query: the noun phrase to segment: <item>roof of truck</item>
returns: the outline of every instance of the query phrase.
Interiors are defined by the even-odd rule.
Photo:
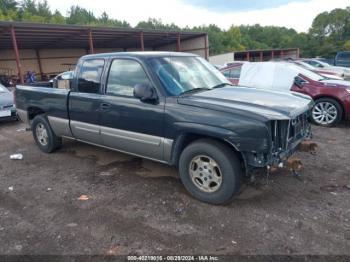
[[[117,56],[122,57],[120,56],[127,57],[133,57],[142,58],[149,57],[147,58],[154,57],[191,57],[189,56],[197,57],[198,55],[190,53],[178,52],[157,51],[144,51],[142,52],[139,51],[135,52],[122,52],[104,53],[87,55],[82,57],[83,59],[98,58],[113,57]]]

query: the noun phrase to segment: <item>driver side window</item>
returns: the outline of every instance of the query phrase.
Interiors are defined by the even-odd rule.
[[[148,77],[142,67],[137,61],[124,59],[114,59],[111,65],[107,82],[106,94],[113,95],[133,97],[133,93],[135,85],[140,84],[146,84],[150,85],[150,81],[149,81]]]

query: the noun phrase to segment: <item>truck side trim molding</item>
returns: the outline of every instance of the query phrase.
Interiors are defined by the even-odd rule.
[[[90,124],[78,121],[71,120],[71,122],[70,122],[73,134],[78,137],[79,132],[88,132],[94,134],[99,134],[100,132],[100,128],[98,125]]]
[[[144,155],[137,154],[130,152],[114,148],[106,146],[99,144],[94,143],[80,139],[77,139],[77,138],[62,136],[68,139],[69,139],[77,141],[88,144],[103,148],[104,148],[115,151],[139,157],[147,159],[158,162],[166,164],[170,164],[168,163],[170,162],[159,159],[148,157]]]
[[[56,136],[68,136],[68,137],[72,136],[69,124],[69,120],[67,119],[50,116],[48,116],[48,118],[50,125]]]
[[[71,120],[70,124],[73,135],[63,135],[68,137],[73,136],[77,139],[91,143],[102,145],[123,152],[128,152],[128,153],[152,159],[158,159],[158,161],[170,162],[173,140],[162,137],[156,136],[130,131],[85,123]]]
[[[134,132],[118,129],[110,128],[102,126],[101,127],[101,132],[102,136],[107,135],[112,137],[124,139],[129,140],[129,142],[137,142],[150,145],[159,147],[161,143],[161,137],[154,136],[140,133]]]

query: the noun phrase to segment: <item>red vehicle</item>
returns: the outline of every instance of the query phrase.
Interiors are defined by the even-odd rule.
[[[319,79],[316,79],[307,75],[300,74],[295,77],[295,80],[291,89],[293,91],[309,95],[314,99],[315,105],[312,111],[312,119],[315,124],[326,126],[334,126],[342,120],[350,120],[350,82],[339,80],[331,80],[323,78]]]
[[[221,72],[235,85],[245,86],[262,89],[272,89],[278,91],[283,91],[287,92],[292,91],[304,94],[313,98],[315,102],[311,116],[313,123],[323,126],[334,126],[342,120],[350,120],[350,81],[328,79],[318,74],[296,65],[288,63],[264,62],[259,63],[254,63],[236,64],[222,69]]]
[[[234,85],[238,85],[241,71],[241,68],[243,64],[247,63],[249,62],[240,61],[236,61],[238,62],[233,62],[229,64],[225,67],[220,69],[220,70],[227,79]]]

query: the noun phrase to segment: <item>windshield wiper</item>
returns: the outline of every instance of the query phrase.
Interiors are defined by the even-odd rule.
[[[192,93],[194,93],[202,91],[210,90],[210,88],[196,88],[192,89],[185,91],[180,94],[181,95]]]
[[[216,85],[210,89],[212,89],[221,88],[227,85],[232,86],[234,85],[227,83],[221,83],[217,85]]]
[[[210,90],[223,87],[227,85],[233,86],[232,84],[226,83],[221,83],[217,85],[214,85],[216,86],[210,88],[206,87],[196,88],[185,91],[180,94],[181,95],[192,93],[194,93],[202,91]]]

